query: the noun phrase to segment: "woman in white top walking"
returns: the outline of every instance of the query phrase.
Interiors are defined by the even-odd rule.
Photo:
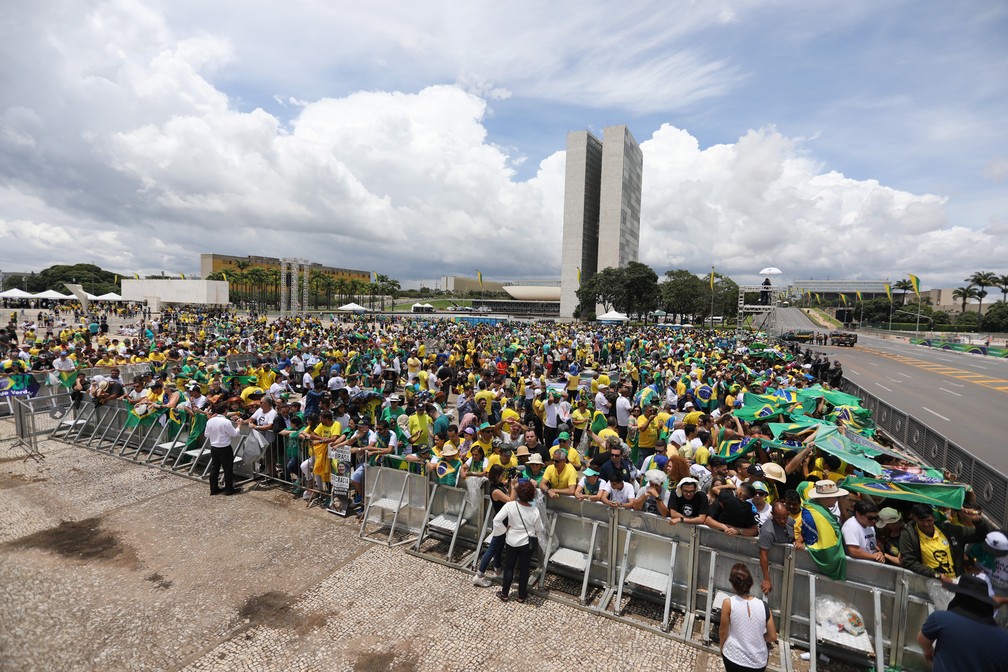
[[[513,581],[516,565],[518,572],[518,602],[523,603],[527,600],[527,590],[531,560],[538,538],[544,536],[544,527],[537,507],[533,505],[536,489],[533,483],[524,479],[515,486],[515,500],[506,503],[494,517],[494,536],[506,533],[503,566],[502,589],[496,594],[501,601],[508,601],[510,588]]]
[[[728,579],[736,593],[722,602],[719,634],[724,665],[727,672],[764,672],[768,662],[768,645],[776,641],[777,634],[773,618],[766,603],[749,595],[753,582],[753,577],[744,563],[737,563],[732,568]]]

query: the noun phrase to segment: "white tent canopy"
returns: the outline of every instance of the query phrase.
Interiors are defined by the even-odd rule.
[[[95,300],[100,301],[121,301],[123,300],[121,296],[113,292],[111,292],[95,297],[94,301]]]
[[[614,310],[613,310],[601,315],[597,316],[595,321],[607,321],[614,322],[612,321],[625,322],[629,320],[627,316]]]
[[[74,299],[73,295],[65,295],[55,290],[50,289],[35,295],[34,298],[41,299],[63,300]]]
[[[434,308],[431,304],[427,303],[423,304],[423,307],[428,309],[432,309]]]
[[[360,313],[367,312],[367,309],[354,302],[351,302],[339,307],[337,310],[341,312],[349,312]]]
[[[29,293],[17,288],[13,288],[0,293],[0,298],[23,299],[29,299],[36,298],[35,295]]]

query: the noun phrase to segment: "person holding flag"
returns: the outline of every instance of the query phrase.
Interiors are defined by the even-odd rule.
[[[838,487],[836,483],[830,480],[819,480],[815,484],[806,483],[799,492],[803,499],[801,513],[795,523],[795,548],[805,548],[821,571],[831,579],[842,581],[846,580],[846,557],[843,546],[839,521],[840,515],[839,500],[849,494],[847,490]]]

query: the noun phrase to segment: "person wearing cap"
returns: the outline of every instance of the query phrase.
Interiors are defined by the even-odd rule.
[[[541,483],[545,475],[545,465],[540,455],[536,453],[529,456],[523,467],[522,477],[531,481],[538,487]],[[520,450],[525,447],[521,447]]]
[[[601,482],[598,471],[589,467],[583,473],[583,475],[575,490],[575,497],[580,501],[599,501],[603,495],[600,490]]]
[[[843,523],[841,530],[845,547],[850,557],[882,563],[886,561],[885,555],[878,547],[876,537],[876,525],[880,518],[876,505],[868,500],[859,500],[853,505],[853,515]]]
[[[409,416],[408,423],[409,443],[415,449],[420,446],[430,446],[431,434],[432,420],[426,411],[425,404],[417,404],[414,413]]]
[[[567,451],[558,447],[552,451],[552,463],[546,469],[540,487],[548,497],[555,499],[562,495],[573,495],[577,485],[577,470],[567,462]]]
[[[901,565],[899,554],[898,542],[903,526],[902,516],[895,508],[885,507],[878,511],[879,519],[875,524],[876,530],[876,545],[884,554],[886,558],[886,563],[897,566]]]
[[[395,425],[399,417],[406,412],[401,406],[401,397],[397,394],[393,394],[388,397],[388,405],[383,408],[382,411],[381,417],[387,421],[391,427]]]
[[[509,444],[504,444],[498,439],[493,439],[494,451],[488,458],[488,466],[492,466],[498,463],[508,469],[519,467],[519,462],[512,448]]]
[[[932,508],[923,504],[915,504],[910,508],[912,522],[904,528],[900,536],[899,547],[902,566],[916,573],[935,578],[954,578],[962,574],[962,562],[965,544],[984,540],[989,530],[979,511],[975,509],[963,509],[960,514],[960,520],[967,524],[960,525],[947,521],[936,523]]]
[[[921,647],[925,660],[931,664],[936,672],[968,671],[973,672],[1001,672],[1008,660],[1008,633],[997,625],[992,614],[996,603],[989,593],[987,584],[980,577],[965,575],[956,583],[943,583],[944,588],[955,594],[946,610],[932,612],[925,621],[917,635],[917,642]]]
[[[756,513],[759,523],[761,527],[769,520],[772,514],[771,505],[767,503],[767,498],[769,494],[769,489],[764,481],[760,480],[755,480],[751,482],[754,492],[753,498],[749,501]]]
[[[674,490],[669,493],[667,504],[669,520],[670,524],[684,523],[694,525],[700,525],[705,524],[709,508],[709,502],[707,496],[700,490],[698,481],[694,478],[687,476],[678,481]]]
[[[994,593],[994,598],[999,607],[1008,604],[1008,534],[1000,530],[988,532],[982,543],[974,543],[967,547],[967,554],[974,564],[987,578]],[[1000,615],[1004,616],[1007,610],[1002,610]]]
[[[550,447],[554,452],[557,448],[566,449],[568,463],[572,465],[576,469],[581,469],[581,456],[571,444],[570,439],[570,435],[567,431],[563,431],[558,434],[556,442]]]
[[[449,443],[443,442],[448,436],[445,434],[434,435],[439,438],[443,446],[440,457],[433,457],[428,465],[435,475],[436,481],[440,484],[456,487],[458,484],[462,466],[462,462],[458,459],[458,449]]]
[[[666,483],[666,476],[662,470],[651,470],[644,474],[642,486],[630,504],[632,509],[665,517],[669,517],[669,509],[663,496],[663,489]]]

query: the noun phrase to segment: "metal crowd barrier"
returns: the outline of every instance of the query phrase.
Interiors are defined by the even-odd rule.
[[[486,514],[492,511],[488,496],[482,493],[482,488],[454,487],[431,482],[427,506],[416,542],[409,553],[461,569],[472,562],[474,555],[477,559],[480,554],[482,536],[485,531],[484,525]],[[448,544],[443,557],[434,549],[442,548]],[[458,553],[458,549],[465,549],[465,554]],[[431,540],[439,543],[429,544]]]
[[[365,469],[365,482],[364,509],[358,536],[365,540],[395,546],[416,542],[420,535],[427,512],[428,484],[427,476],[387,467],[374,467]],[[385,529],[389,532],[383,541],[375,536],[380,532],[384,534]],[[396,534],[406,538],[396,540]],[[369,526],[378,528],[368,530]]]
[[[864,407],[871,410],[878,427],[897,444],[915,454],[931,467],[948,471],[957,480],[972,486],[978,501],[982,504],[985,515],[1002,528],[1008,526],[1008,476],[976,459],[966,450],[948,440],[944,436],[921,421],[896,408],[845,378],[840,390],[860,398]]]
[[[51,432],[51,437],[123,459],[145,464],[198,480],[207,480],[209,472],[210,446],[206,438],[194,437],[191,442],[187,424],[172,428],[166,417],[162,416],[153,422],[129,427],[127,423],[131,407],[117,399],[96,407],[91,397],[85,395],[78,409],[69,408]],[[237,481],[247,480],[254,475],[254,465],[247,465],[243,458],[248,432],[246,427],[231,443],[234,450],[234,473]]]
[[[27,458],[40,459],[44,457],[39,448],[39,440],[52,435],[57,428],[61,426],[71,407],[72,401],[69,392],[53,390],[50,394],[33,397],[20,397],[8,398],[9,407],[12,411],[15,429],[14,445],[25,450]]]

